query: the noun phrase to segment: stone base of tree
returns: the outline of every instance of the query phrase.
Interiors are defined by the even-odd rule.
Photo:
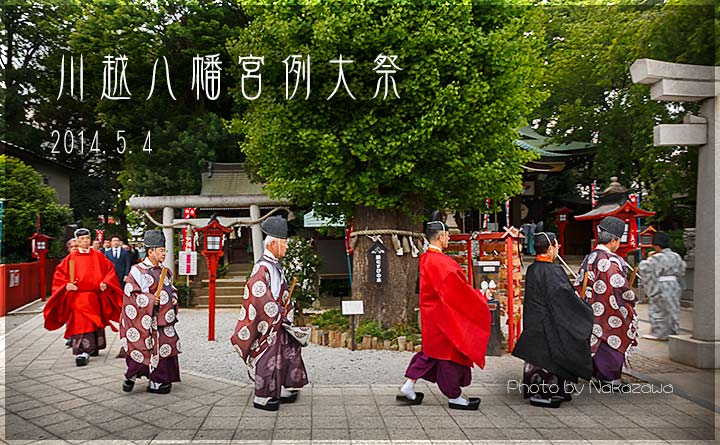
[[[397,351],[420,352],[422,348],[420,344],[415,345],[403,336],[399,337],[395,340],[381,340],[376,337],[368,335],[364,335],[361,341],[356,342],[356,350],[386,350]],[[310,343],[322,346],[326,346],[334,348],[351,348],[352,344],[352,339],[349,332],[333,331],[325,331],[311,326]]]

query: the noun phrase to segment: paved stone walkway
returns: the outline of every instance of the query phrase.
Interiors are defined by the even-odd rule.
[[[123,361],[113,358],[118,348],[114,335],[107,331],[110,346],[86,367],[75,368],[72,353],[63,346],[62,331],[48,332],[42,328],[42,316],[37,316],[4,336],[2,401],[3,429],[0,434],[12,443],[95,443],[112,439],[121,443],[288,443],[329,441],[333,443],[404,442],[494,443],[508,439],[524,443],[535,440],[593,443],[597,441],[659,443],[678,440],[704,442],[712,440],[719,433],[715,426],[718,415],[676,395],[670,394],[599,394],[586,389],[572,401],[555,410],[530,407],[516,392],[508,393],[505,384],[480,383],[468,388],[467,394],[482,396],[482,405],[478,412],[453,411],[446,408],[446,401],[434,385],[418,385],[418,390],[426,392],[426,400],[418,407],[395,407],[396,385],[329,386],[315,385],[303,390],[297,403],[282,406],[280,413],[269,413],[252,408],[252,388],[243,384],[188,372],[182,374],[183,382],[175,385],[171,395],[152,395],[144,392],[144,381],[140,380],[132,394],[121,392]]]

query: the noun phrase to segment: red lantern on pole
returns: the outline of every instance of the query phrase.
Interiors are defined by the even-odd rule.
[[[573,211],[566,207],[564,207],[554,211],[556,222],[558,227],[558,231],[560,247],[560,254],[563,258],[565,255],[565,239],[564,232],[569,220],[569,216]]]
[[[53,238],[37,232],[34,232],[32,236],[28,238],[31,242],[32,256],[38,259],[38,265],[40,269],[40,290],[42,301],[46,301],[46,290],[45,267],[45,261],[48,250],[48,241]]]
[[[223,248],[225,235],[231,232],[232,229],[221,225],[214,216],[207,226],[197,229],[196,232],[201,234],[203,238],[203,248],[201,252],[207,261],[209,272],[209,317],[208,340],[213,342],[214,338],[215,318],[216,290],[216,274],[220,257],[224,254]]]

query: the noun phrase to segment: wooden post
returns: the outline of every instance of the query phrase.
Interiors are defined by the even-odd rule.
[[[508,235],[506,238],[507,264],[507,275],[508,283],[507,287],[508,295],[508,352],[511,353],[514,347],[515,338],[514,299],[514,264],[513,257],[514,241],[512,236]]]

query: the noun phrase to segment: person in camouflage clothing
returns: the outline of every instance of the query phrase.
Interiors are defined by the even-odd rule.
[[[669,244],[670,239],[667,234],[658,231],[654,236],[653,243],[654,253],[639,264],[639,271],[643,278],[646,292],[649,298],[649,316],[652,328],[650,333],[642,337],[651,340],[667,340],[669,335],[679,334],[680,297],[683,290],[678,279],[685,275],[686,265],[680,255],[670,249]]]

